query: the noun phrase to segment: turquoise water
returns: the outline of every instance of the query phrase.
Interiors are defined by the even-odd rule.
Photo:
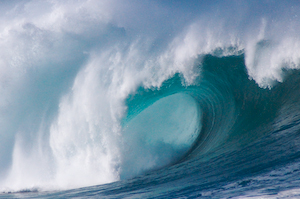
[[[300,55],[299,18],[300,4],[296,1],[163,1],[71,1],[66,2],[30,0],[26,1],[0,1],[0,198],[249,198],[299,198],[300,136],[300,85]]]

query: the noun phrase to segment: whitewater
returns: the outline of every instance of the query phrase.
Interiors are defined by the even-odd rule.
[[[260,1],[232,0],[228,1],[118,0],[12,0],[0,2],[0,198],[300,198],[300,17],[300,2],[264,0]]]

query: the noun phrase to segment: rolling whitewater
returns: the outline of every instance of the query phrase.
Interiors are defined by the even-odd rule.
[[[79,0],[60,1],[54,0],[0,1],[0,198],[296,198],[300,197],[300,20],[300,3],[296,1],[195,1]]]

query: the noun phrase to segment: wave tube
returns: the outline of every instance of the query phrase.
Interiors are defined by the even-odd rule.
[[[191,147],[198,136],[201,129],[201,113],[199,109],[198,104],[192,96],[182,93],[177,93],[160,98],[152,104],[143,104],[141,112],[136,115],[124,124],[124,148],[125,152],[122,167],[121,178],[127,178],[135,176],[144,171],[148,171],[151,169],[157,169],[178,161]],[[135,114],[132,110],[130,114]]]

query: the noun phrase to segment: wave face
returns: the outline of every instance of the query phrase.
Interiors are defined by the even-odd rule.
[[[300,197],[299,177],[300,155],[300,101],[300,41],[299,2],[251,1],[211,1],[207,2],[191,1],[124,1],[114,0],[50,1],[31,0],[27,1],[0,1],[0,198],[74,198],[78,197],[135,198],[191,198]]]

